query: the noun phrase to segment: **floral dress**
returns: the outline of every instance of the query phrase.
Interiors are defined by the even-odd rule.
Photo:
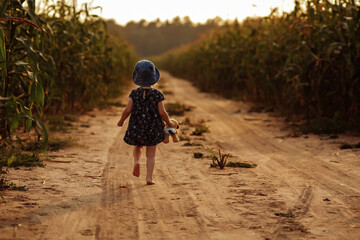
[[[124,137],[124,140],[127,144],[137,146],[152,146],[156,145],[160,143],[164,140],[164,123],[159,114],[158,107],[158,102],[162,101],[165,99],[163,95],[159,90],[152,88],[147,89],[139,87],[139,88],[132,90],[129,96],[133,101],[133,106],[127,130]]]

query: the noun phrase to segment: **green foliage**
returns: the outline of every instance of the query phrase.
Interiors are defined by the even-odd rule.
[[[347,128],[359,130],[360,114],[360,9],[358,1],[337,1],[333,3],[325,0],[303,1],[304,8],[300,7],[299,1],[295,1],[294,11],[278,16],[274,10],[268,17],[248,19],[240,24],[236,22],[204,39],[190,46],[169,52],[156,62],[159,67],[168,70],[175,75],[189,79],[202,90],[215,92],[230,98],[262,102],[281,111],[289,117],[300,114],[307,122],[318,119],[336,119],[336,123],[332,121],[322,121],[323,124],[329,124],[329,130],[337,132]]]
[[[0,166],[12,167],[16,167],[21,166],[30,167],[37,166],[44,167],[44,165],[42,161],[38,155],[33,153],[34,154],[23,153],[13,149],[11,150],[2,149],[1,151],[0,162]]]
[[[27,1],[28,9],[25,9],[19,1],[9,0],[1,1],[0,14],[0,66],[1,70],[0,81],[0,129],[1,139],[7,139],[14,130],[21,124],[29,131],[34,127],[40,138],[40,133],[36,128],[42,129],[44,141],[47,142],[47,132],[43,124],[36,115],[41,115],[44,105],[45,95],[42,83],[42,77],[40,63],[42,63],[42,54],[33,48],[34,35],[40,31],[38,24],[39,21],[34,14],[34,1],[30,0]]]
[[[86,4],[79,10],[72,6],[67,5],[65,0],[53,4],[48,1],[44,2],[42,9],[36,9],[35,0],[5,0],[0,2],[0,122],[1,141],[8,140],[13,132],[21,126],[27,131],[33,129],[43,141],[45,149],[48,138],[47,130],[41,120],[44,112],[77,111],[87,110],[105,101],[108,97],[113,95],[130,75],[136,61],[134,52],[124,41],[107,33],[105,21],[90,13],[91,8]]]
[[[46,22],[47,36],[44,40],[45,50],[46,54],[51,56],[54,63],[54,67],[55,71],[52,72],[53,81],[49,93],[49,99],[54,111],[63,110],[87,110],[105,101],[112,92],[124,83],[125,78],[129,78],[134,65],[136,61],[134,52],[130,48],[124,41],[107,33],[107,27],[105,21],[99,17],[90,13],[91,7],[86,4],[79,10],[62,2],[58,1],[57,3],[49,5],[45,7],[41,16]]]

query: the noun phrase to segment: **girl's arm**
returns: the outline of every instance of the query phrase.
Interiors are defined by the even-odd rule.
[[[120,127],[123,126],[124,121],[125,121],[130,114],[132,110],[133,105],[133,101],[132,98],[129,98],[128,102],[123,112],[122,113],[121,117],[118,123],[116,124]]]
[[[158,101],[158,107],[159,113],[162,119],[163,120],[165,121],[167,125],[173,128],[177,127],[176,126],[176,124],[171,122],[170,121],[169,116],[165,109],[163,102],[164,101],[160,101],[159,103]]]

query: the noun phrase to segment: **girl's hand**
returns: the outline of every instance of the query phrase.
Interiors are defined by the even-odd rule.
[[[177,126],[177,124],[172,122],[169,123],[171,123],[170,127],[172,128],[176,128]]]
[[[133,105],[133,101],[132,98],[129,97],[128,103],[123,112],[120,119],[117,124],[118,127],[122,127],[124,122],[131,113]]]

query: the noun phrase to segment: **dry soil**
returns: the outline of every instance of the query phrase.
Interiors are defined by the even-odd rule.
[[[328,136],[308,135],[296,136],[280,116],[275,113],[261,113],[249,112],[250,105],[237,101],[232,101],[207,93],[201,93],[188,82],[171,76],[164,71],[158,87],[164,92],[167,102],[177,102],[194,107],[183,116],[172,116],[181,122],[197,123],[203,121],[210,131],[202,136],[191,135],[195,127],[191,124],[182,124],[180,134],[182,141],[178,143],[160,144],[157,150],[154,178],[156,185],[145,185],[146,160],[144,155],[141,160],[141,174],[139,178],[132,176],[132,148],[122,141],[126,127],[118,128],[116,124],[123,108],[117,107],[92,111],[80,117],[75,129],[68,133],[61,133],[61,137],[73,137],[77,144],[57,152],[49,152],[45,168],[26,168],[10,169],[7,177],[17,185],[26,185],[29,190],[25,192],[13,191],[3,191],[0,207],[0,239],[203,239],[360,239],[360,148],[340,150],[340,145],[344,142],[355,144],[360,142],[360,138],[350,134],[339,135],[338,139],[332,139]],[[224,153],[232,153],[229,160],[257,164],[256,168],[210,168],[211,161],[207,148],[220,149]],[[194,158],[194,152],[204,153],[205,158]],[[122,100],[125,104],[127,95]]]

